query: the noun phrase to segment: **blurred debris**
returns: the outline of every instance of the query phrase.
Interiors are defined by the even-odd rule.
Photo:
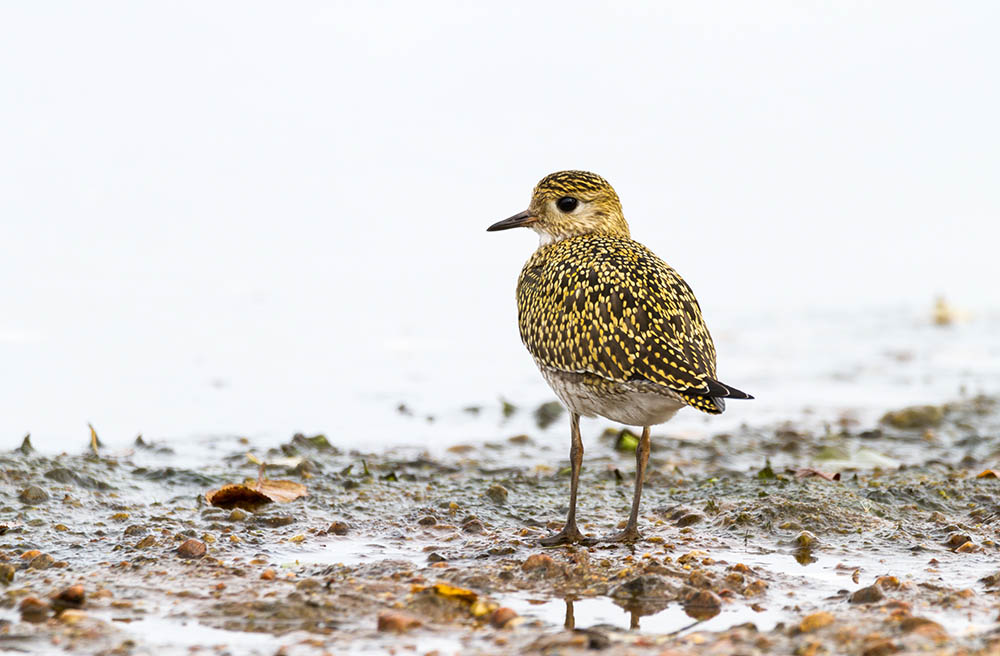
[[[88,427],[90,431],[90,447],[93,452],[94,456],[99,456],[99,447],[103,446],[92,424],[88,423]]]
[[[903,430],[930,428],[940,425],[945,416],[946,410],[945,406],[939,405],[920,405],[887,412],[881,417],[881,423]]]
[[[794,474],[796,478],[802,478],[817,477],[822,478],[828,481],[839,481],[841,477],[840,473],[831,474],[809,467],[793,469],[789,472]]]
[[[959,322],[966,321],[969,317],[968,313],[959,310],[947,302],[944,296],[938,296],[935,301],[932,313],[932,323],[937,326],[949,326]]]
[[[564,408],[560,402],[556,401],[551,401],[542,404],[535,410],[534,415],[536,425],[541,429],[546,429],[558,419],[564,411]]]

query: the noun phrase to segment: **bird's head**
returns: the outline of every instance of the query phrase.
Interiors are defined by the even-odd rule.
[[[530,204],[527,210],[490,226],[487,231],[495,231],[518,227],[529,227],[538,233],[543,244],[584,234],[597,233],[628,237],[629,229],[623,215],[620,201],[615,191],[604,178],[589,172],[572,170],[552,173],[541,180],[535,187]]]

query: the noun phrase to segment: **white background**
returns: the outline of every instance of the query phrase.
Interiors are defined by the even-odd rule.
[[[554,169],[585,168],[603,175],[618,189],[635,237],[653,248],[692,283],[720,346],[720,369],[748,376],[758,366],[741,355],[750,334],[757,335],[756,364],[768,358],[758,345],[796,341],[809,311],[845,316],[872,308],[929,308],[937,294],[981,314],[997,310],[1000,179],[999,5],[992,2],[553,3],[327,2],[2,3],[0,15],[0,444],[15,444],[27,430],[43,445],[76,449],[92,420],[108,438],[193,436],[217,432],[283,436],[293,430],[325,431],[349,443],[360,426],[387,426],[368,439],[399,439],[389,419],[400,400],[434,415],[504,396],[544,400],[549,397],[516,337],[513,285],[536,240],[528,231],[487,235],[486,225],[526,208],[533,183]],[[767,398],[775,373],[752,390]],[[801,353],[830,350],[806,339]]]

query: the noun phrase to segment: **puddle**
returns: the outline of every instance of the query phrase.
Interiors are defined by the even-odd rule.
[[[349,651],[333,653],[348,653],[354,656],[397,656],[402,653],[407,654],[420,654],[428,656],[432,654],[444,655],[468,653],[469,641],[463,641],[458,639],[426,635],[414,635],[396,638],[388,645],[383,641],[361,639],[352,641]]]
[[[276,653],[292,656],[300,651],[296,647],[302,647],[302,653],[315,653],[315,635],[304,632],[293,632],[277,637],[267,633],[234,631],[209,627],[192,620],[160,617],[133,621],[123,626],[123,632],[141,638],[141,644],[152,653],[167,655],[197,653],[203,648],[212,648],[221,653],[271,656]],[[363,638],[353,641],[349,653],[361,656],[387,656],[398,653],[402,649],[410,653],[427,654],[437,652],[442,654],[461,653],[462,643],[459,639],[427,635],[414,634],[399,639],[388,645],[383,640]]]
[[[305,565],[310,564],[331,565],[338,564],[350,566],[386,561],[407,561],[416,565],[427,563],[427,554],[423,549],[431,543],[411,541],[391,540],[377,542],[370,538],[358,538],[343,537],[330,539],[326,542],[308,547],[273,550],[271,555],[281,564]]]
[[[761,632],[771,631],[781,623],[797,623],[802,616],[816,610],[845,611],[850,607],[847,597],[850,592],[871,584],[880,575],[895,575],[902,581],[917,584],[924,582],[971,588],[977,585],[978,570],[953,566],[965,561],[949,561],[950,552],[935,555],[942,561],[934,567],[927,565],[932,555],[904,556],[897,554],[883,560],[870,557],[816,555],[814,561],[806,565],[799,564],[792,553],[712,550],[707,554],[718,563],[743,563],[772,584],[764,598],[745,599],[739,598],[726,602],[717,616],[700,620],[688,615],[680,603],[672,602],[660,611],[644,615],[627,608],[608,597],[554,599],[546,600],[530,595],[515,595],[502,598],[503,602],[521,615],[547,624],[566,628],[626,631],[660,635],[682,635],[690,631],[721,632],[750,622]],[[940,624],[954,635],[970,637],[982,634],[994,626],[992,614],[964,609],[949,610],[924,609],[919,614]],[[852,579],[855,571],[859,571],[857,584]]]
[[[146,618],[123,625],[116,622],[116,626],[121,626],[124,633],[130,634],[141,640],[142,645],[158,654],[190,654],[200,647],[215,646],[222,646],[231,653],[250,654],[273,654],[284,643],[290,642],[288,636],[284,636],[280,639],[268,634],[233,631],[209,627],[192,620],[174,619],[162,618]]]
[[[837,604],[849,605],[844,594],[872,584],[880,575],[896,576],[902,583],[944,585],[953,588],[977,588],[982,569],[972,564],[967,554],[956,554],[949,551],[921,551],[917,555],[895,552],[890,555],[845,553],[840,555],[813,553],[814,561],[805,565],[798,563],[793,553],[712,550],[708,553],[713,559],[744,564],[770,578],[772,572],[780,572],[780,583],[772,589],[764,605],[770,614],[775,614],[770,609],[786,608],[776,612],[778,622],[799,618],[803,613],[822,609],[835,611]],[[993,615],[956,609],[952,611],[926,610],[919,614],[937,622],[954,635],[976,635],[993,627]],[[755,621],[759,630],[768,630],[775,625]],[[858,584],[851,579],[855,570],[859,570]],[[938,561],[934,566],[928,564],[932,557]]]
[[[785,618],[783,613],[772,611],[755,612],[747,605],[742,603],[725,607],[718,615],[710,619],[700,621],[688,615],[680,604],[672,603],[666,608],[658,612],[644,616],[619,606],[609,598],[601,597],[585,599],[540,601],[534,598],[522,596],[505,598],[503,603],[525,617],[536,619],[551,625],[581,629],[599,628],[664,635],[679,634],[691,629],[720,631],[752,621],[760,630],[769,630]]]

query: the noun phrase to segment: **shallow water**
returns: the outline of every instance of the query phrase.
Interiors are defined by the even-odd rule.
[[[321,364],[336,353],[323,354],[317,343],[317,366],[296,369],[294,384],[281,393],[261,378],[278,372],[245,370],[236,359],[218,361],[212,368],[233,370],[224,386],[214,387],[204,381],[204,366],[185,364],[191,358],[169,350],[155,357],[167,357],[175,364],[154,387],[102,379],[102,395],[116,399],[116,412],[103,411],[100,402],[76,424],[53,425],[73,415],[77,400],[59,414],[33,411],[41,399],[26,400],[20,412],[25,417],[47,417],[35,431],[29,421],[20,432],[10,427],[0,435],[0,448],[13,448],[29,430],[36,448],[45,453],[82,450],[89,435],[84,421],[91,418],[103,441],[114,449],[125,449],[144,426],[162,427],[143,436],[174,448],[177,463],[200,461],[237,436],[247,437],[249,447],[265,448],[282,442],[293,432],[325,433],[333,444],[345,449],[407,445],[440,453],[449,446],[525,433],[561,451],[565,448],[567,431],[565,416],[544,430],[537,426],[532,410],[553,397],[510,328],[495,327],[495,333],[464,343],[405,341],[386,343],[361,342],[349,356],[357,376],[331,372]],[[726,414],[714,418],[686,409],[658,432],[695,439],[733,430],[744,424],[761,425],[790,421],[799,426],[818,428],[846,419],[871,424],[885,409],[920,403],[939,403],[967,394],[995,392],[1000,380],[1000,313],[981,312],[951,327],[932,326],[929,307],[829,313],[793,312],[725,315],[715,319],[721,379],[756,395],[754,402],[730,402]],[[24,344],[23,359],[10,360],[12,371],[59,366],[51,358],[76,357],[44,345]],[[589,444],[611,423],[601,419],[583,421],[584,444]],[[190,399],[169,397],[171,388],[190,388]],[[517,409],[505,418],[499,398],[508,399]],[[144,420],[131,418],[139,408]],[[16,386],[16,376],[3,379]]]
[[[330,537],[319,544],[300,548],[290,548],[273,550],[268,554],[280,564],[287,566],[296,565],[320,565],[339,564],[352,566],[388,560],[410,562],[414,564],[423,563],[427,561],[427,554],[422,548],[433,543],[429,541],[424,542],[387,537],[381,537],[377,540],[370,538]]]

